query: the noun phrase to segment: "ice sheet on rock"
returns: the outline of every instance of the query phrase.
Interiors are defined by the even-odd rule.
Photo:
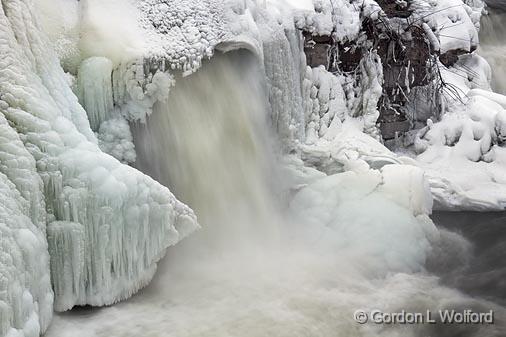
[[[295,28],[292,21],[291,26],[286,27],[264,14],[258,22],[263,47],[264,63],[273,127],[277,132],[284,145],[288,148],[293,147],[293,142],[305,139],[305,131],[302,101],[301,81],[302,77],[300,71],[302,65],[305,61],[302,53],[302,42],[300,34]]]
[[[47,211],[51,222],[80,223],[84,228],[85,237],[83,258],[85,267],[77,287],[61,286],[65,291],[56,293],[56,310],[66,310],[77,304],[103,305],[113,303],[131,295],[148,282],[166,248],[186,236],[197,226],[193,212],[186,206],[182,204],[165,188],[143,174],[100,151],[83,110],[68,85],[63,72],[40,31],[31,4],[18,0],[3,0],[0,15],[0,69],[9,69],[0,72],[1,109],[6,118],[20,136],[27,150],[36,160],[37,170],[43,181]],[[57,258],[65,249],[68,239],[75,240],[70,232],[74,227],[64,225],[59,227],[51,226],[58,240],[51,247],[53,258]],[[59,278],[67,269],[64,262],[53,270],[53,278]],[[65,290],[73,288],[72,295]],[[63,282],[74,278],[64,278]]]
[[[36,337],[47,328],[52,317],[53,295],[51,288],[49,272],[49,258],[46,239],[46,216],[42,182],[36,171],[35,161],[25,148],[18,135],[8,123],[3,114],[3,107],[0,107],[0,263],[0,335],[15,334],[22,336],[32,336]]]
[[[78,76],[78,87],[77,89],[80,102],[85,109],[89,119],[91,127],[97,134],[99,148],[106,153],[111,155],[123,163],[131,163],[135,162],[136,155],[130,128],[128,123],[122,115],[121,107],[114,107],[114,102],[112,81],[113,67],[113,62],[107,58],[103,57],[92,57],[83,61],[80,66]],[[167,86],[163,86],[159,91],[168,90]],[[144,108],[147,112],[150,107],[146,104]]]
[[[55,111],[73,123],[76,130],[90,142],[96,142],[96,138],[90,128],[87,117],[69,86],[65,76],[53,76],[53,74],[63,73],[55,52],[51,49],[46,37],[39,34],[38,19],[33,15],[32,4],[13,0],[2,1],[3,8],[2,21],[2,35],[6,37],[3,45],[17,50],[9,51],[19,64],[24,60],[24,64],[13,65],[13,68],[19,68],[19,74],[30,73],[36,70],[38,75],[32,80],[36,81],[35,86],[42,85],[51,97],[50,101],[38,104],[47,104],[48,109],[45,113],[56,119]],[[4,76],[15,76],[15,74],[4,74]],[[19,103],[14,106],[18,109]],[[28,82],[28,77],[23,79]],[[32,77],[31,73],[26,75]]]
[[[0,235],[0,336],[37,337],[46,330],[52,317],[53,309],[53,293],[51,289],[49,270],[49,259],[44,227],[39,227],[30,220],[29,202],[19,192],[5,174],[0,173]],[[12,146],[14,149],[18,145],[14,139]],[[1,148],[0,152],[2,156],[6,153]],[[22,164],[24,158],[20,156],[19,160]],[[9,163],[2,161],[2,166]],[[37,189],[31,192],[36,193]]]
[[[77,88],[79,101],[86,111],[92,130],[97,131],[102,123],[112,117],[114,101],[112,89],[112,78],[113,65],[112,61],[104,57],[92,57],[83,61],[80,65],[78,75],[78,84]]]
[[[23,198],[19,200],[24,214],[28,215],[33,223],[43,232],[45,232],[46,224],[46,214],[42,180],[37,173],[35,160],[26,149],[18,134],[8,123],[3,114],[3,108],[0,106],[0,172],[4,174],[16,187],[21,194]]]

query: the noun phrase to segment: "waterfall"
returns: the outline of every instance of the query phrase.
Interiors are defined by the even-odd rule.
[[[268,178],[273,172],[270,158],[274,142],[267,141],[270,137],[261,70],[256,59],[245,51],[216,56],[206,64],[201,71],[185,78],[179,78],[175,87],[171,89],[168,101],[157,103],[146,124],[135,124],[133,132],[138,155],[137,167],[168,187],[181,199],[196,211],[203,227],[202,241],[198,245],[225,240],[243,244],[254,236],[261,238],[272,237],[276,226],[273,222],[274,203]]]
[[[169,248],[152,283],[130,300],[109,308],[84,310],[56,317],[47,337],[150,336],[190,337],[285,337],[322,336],[326,337],[383,336],[447,336],[454,327],[440,323],[421,325],[409,331],[402,325],[358,324],[353,317],[357,309],[376,310],[395,313],[404,308],[414,312],[436,311],[442,308],[474,308],[480,311],[495,309],[498,316],[504,313],[503,309],[471,298],[444,286],[424,266],[442,265],[451,272],[458,269],[460,261],[454,257],[468,256],[467,242],[455,234],[437,230],[427,214],[430,209],[423,172],[415,167],[390,165],[374,170],[365,165],[358,165],[341,174],[328,175],[303,165],[302,160],[287,156],[279,162],[276,150],[279,145],[271,133],[277,126],[271,119],[266,89],[281,81],[282,74],[276,73],[277,49],[272,46],[266,51],[274,54],[265,58],[272,68],[263,67],[254,56],[244,51],[216,55],[204,63],[199,71],[186,77],[177,76],[166,101],[156,103],[145,124],[132,124],[132,131],[137,153],[136,167],[169,188],[177,197],[195,210],[202,229],[174,247]],[[294,188],[286,213],[278,197],[287,184]],[[480,326],[475,330],[462,330],[460,336],[499,336]],[[284,107],[299,105],[283,95]],[[270,82],[265,73],[279,76]],[[93,316],[85,321],[80,315]],[[298,113],[286,107],[285,112]]]
[[[495,7],[489,8],[489,15],[483,16],[481,24],[479,53],[488,60],[493,70],[492,77],[492,88],[496,93],[506,94],[506,45],[505,41],[506,31],[506,8],[502,7]]]

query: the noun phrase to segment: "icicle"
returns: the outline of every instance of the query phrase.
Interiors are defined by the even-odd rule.
[[[78,86],[79,100],[87,112],[91,128],[97,132],[102,122],[110,118],[113,110],[113,101],[111,77],[113,63],[109,59],[102,57],[92,57],[83,61],[79,69],[78,78]]]

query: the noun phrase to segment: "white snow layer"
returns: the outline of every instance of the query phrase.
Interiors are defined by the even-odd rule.
[[[110,304],[130,296],[150,280],[154,273],[157,261],[163,256],[166,248],[183,238],[197,227],[195,216],[189,208],[178,201],[167,189],[143,174],[100,151],[85,112],[72,92],[55,54],[48,46],[48,41],[40,31],[31,1],[3,0],[0,12],[0,127],[2,131],[0,138],[0,182],[1,186],[0,225],[1,238],[0,259],[0,334],[11,336],[36,336],[47,328],[52,314],[51,309],[53,294],[49,285],[49,270],[53,282],[55,310],[66,310],[75,305],[101,305]],[[100,115],[102,106],[96,105],[95,113]],[[48,248],[51,262],[51,270],[48,264]],[[126,144],[123,152],[132,150]],[[48,238],[46,243],[46,222]]]
[[[454,67],[442,70],[444,79],[454,90],[445,92],[446,102],[446,112],[438,123],[429,122],[427,127],[421,130],[415,143],[416,150],[419,154],[416,159],[427,172],[438,208],[456,210],[460,209],[477,210],[501,210],[506,208],[506,178],[505,174],[506,152],[503,146],[506,138],[506,96],[490,92],[490,84],[491,70],[487,63],[478,55],[470,55],[461,58]]]
[[[451,50],[473,51],[478,45],[479,41],[478,34],[479,22],[484,4],[482,1],[442,0],[414,0],[411,5],[414,10],[413,18],[415,22],[426,23],[438,38],[440,43],[440,52],[445,53]],[[464,3],[469,1],[469,5]]]

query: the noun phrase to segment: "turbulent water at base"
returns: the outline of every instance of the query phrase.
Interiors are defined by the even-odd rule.
[[[503,1],[491,1],[491,5],[496,6],[493,8],[489,8],[489,15],[484,16],[481,21],[479,54],[487,59],[492,68],[492,89],[496,92],[503,94],[506,94],[506,12],[506,3]]]
[[[436,212],[432,217],[437,225],[462,234],[473,244],[473,253],[467,262],[452,270],[447,270],[442,274],[444,282],[474,296],[481,296],[506,306],[506,212],[485,213],[471,212],[461,212],[457,213],[447,212]]]
[[[176,87],[171,90],[169,101],[156,107],[146,126],[138,126],[133,129],[138,155],[138,167],[164,184],[196,211],[203,229],[169,250],[152,284],[129,300],[111,307],[99,309],[84,308],[57,315],[47,336],[54,337],[335,337],[370,336],[397,337],[453,336],[500,337],[505,335],[504,322],[506,311],[494,303],[470,298],[457,291],[441,285],[438,278],[415,266],[425,256],[417,251],[420,224],[405,210],[378,194],[362,204],[345,201],[348,220],[335,231],[326,228],[327,224],[306,226],[280,212],[279,185],[283,175],[277,173],[274,146],[268,132],[262,74],[255,60],[242,53],[214,57],[197,73],[177,81]],[[498,321],[495,326],[421,325],[417,326],[357,324],[352,315],[359,308],[373,309],[380,308],[386,312],[397,312],[404,309],[418,312],[441,309],[468,308],[480,311],[496,310]],[[428,264],[444,265],[448,269],[465,259],[467,245],[461,237],[442,232],[434,253],[426,258]],[[404,242],[396,241],[390,246],[391,230],[402,230]],[[390,271],[389,264],[405,266],[397,274]],[[432,224],[425,223],[429,231],[434,232]],[[351,182],[359,189],[362,182]]]

